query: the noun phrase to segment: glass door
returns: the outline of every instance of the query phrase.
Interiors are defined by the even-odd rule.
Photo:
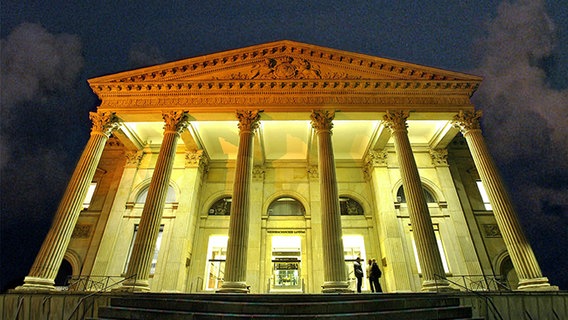
[[[213,290],[221,288],[224,280],[224,276],[226,256],[226,251],[228,236],[211,236],[209,241],[208,256],[206,271],[205,282],[205,290]]]
[[[271,290],[278,291],[302,291],[302,280],[300,276],[301,252],[301,239],[297,236],[274,236],[272,239],[272,255],[273,275],[271,283]]]

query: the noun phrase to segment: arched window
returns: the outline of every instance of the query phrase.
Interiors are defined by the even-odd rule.
[[[170,185],[168,187],[165,204],[166,203],[172,203],[176,202],[176,196],[174,188]],[[136,203],[138,204],[145,203],[148,194],[149,186],[143,189],[138,195],[136,199]]]
[[[427,203],[435,203],[437,202],[436,199],[430,191],[423,186],[423,192]],[[403,188],[403,186],[402,186],[398,189],[397,194],[397,202],[402,203],[406,203],[406,200]]]
[[[277,199],[270,204],[268,208],[268,215],[273,216],[301,216],[305,215],[305,210],[302,204],[297,200],[293,198],[289,197],[282,197]]]
[[[364,211],[361,205],[356,201],[351,198],[347,197],[340,197],[339,199],[340,205],[340,209],[341,215],[363,215]]]
[[[215,202],[210,208],[208,212],[209,215],[226,215],[226,216],[230,215],[230,213],[232,198],[230,197],[223,197]]]

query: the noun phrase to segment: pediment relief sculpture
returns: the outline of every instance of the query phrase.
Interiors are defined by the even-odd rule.
[[[93,79],[91,81],[101,83],[113,83],[168,82],[202,80],[350,80],[424,80],[445,81],[481,79],[469,75],[377,57],[327,48],[285,40],[193,58],[186,59]]]

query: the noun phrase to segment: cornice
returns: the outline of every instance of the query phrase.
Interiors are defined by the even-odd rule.
[[[443,90],[446,95],[450,91],[468,95],[479,87],[479,82],[465,81],[423,81],[401,80],[207,80],[201,81],[196,80],[192,81],[144,82],[112,82],[91,84],[93,91],[101,97],[110,96],[117,96],[135,94],[165,95],[172,94],[199,94],[224,93],[229,94],[233,92],[250,94],[258,93],[260,94],[282,92],[308,93],[313,94],[315,90],[323,93],[328,92],[348,91],[360,93],[379,93],[387,91],[392,92],[404,90],[409,91],[417,90],[434,92]]]

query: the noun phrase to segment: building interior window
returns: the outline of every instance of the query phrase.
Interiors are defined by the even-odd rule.
[[[156,244],[152,261],[151,265],[150,276],[153,276],[155,272],[158,258],[158,254],[160,249],[162,238],[164,227],[164,225],[160,225],[158,236],[156,240]],[[124,268],[124,272],[126,273],[131,255],[139,226],[137,223],[135,226],[134,224],[134,230],[132,238],[127,257],[128,257]]]
[[[492,206],[489,200],[489,198],[485,188],[481,180],[477,180],[476,183],[479,191],[482,198],[485,210],[490,211],[492,210]]]
[[[91,184],[90,184],[85,198],[83,204],[83,208],[84,210],[88,209],[91,203],[91,201],[97,186],[97,183],[95,182],[91,182]]]
[[[172,203],[176,202],[176,196],[174,188],[170,185],[168,187],[165,204],[166,203]],[[148,186],[139,193],[136,200],[136,203],[141,204],[145,203],[148,194],[149,186]]]
[[[427,188],[423,187],[423,190],[425,198],[427,203],[437,203],[436,199],[433,195]],[[397,202],[400,203],[406,203],[406,200],[403,187],[402,185],[398,190],[397,193]]]
[[[304,206],[297,200],[293,198],[289,197],[282,197],[277,199],[270,204],[268,208],[268,215],[273,216],[305,216],[305,211]]]
[[[230,211],[231,207],[232,199],[231,197],[225,197],[216,201],[210,208],[208,212],[209,215],[226,215],[226,216],[230,215]]]
[[[298,236],[272,236],[272,252],[273,274],[273,279],[271,289],[278,290],[301,290],[302,286],[300,275],[301,253],[301,238]]]
[[[364,213],[362,206],[356,201],[351,198],[347,197],[340,197],[339,199],[340,205],[340,209],[341,215],[363,215]]]
[[[439,227],[436,223],[434,226],[434,231],[438,248],[441,258],[445,274],[449,274],[450,272],[449,267],[447,261],[444,247],[441,238],[439,230]],[[417,268],[419,274],[421,274],[421,267],[420,262],[418,256],[416,245],[412,232],[412,228],[410,231],[412,239],[412,245],[416,264]]]
[[[207,257],[208,257],[206,269],[205,284],[205,290],[213,290],[221,288],[224,280],[224,272],[225,266],[228,237],[226,236],[210,236],[209,240]]]

